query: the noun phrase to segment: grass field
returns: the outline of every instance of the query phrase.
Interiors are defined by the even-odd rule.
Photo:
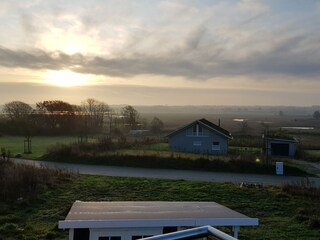
[[[156,180],[136,178],[104,177],[98,176],[77,176],[72,181],[57,188],[44,193],[35,200],[29,202],[9,203],[0,203],[0,233],[1,239],[66,239],[68,232],[57,229],[57,221],[65,218],[74,200],[91,201],[213,201],[224,205],[252,217],[260,218],[260,227],[244,227],[240,229],[240,239],[319,239],[320,229],[315,226],[311,227],[305,219],[304,212],[311,211],[315,214],[319,214],[320,202],[315,199],[308,199],[304,197],[291,195],[280,188],[272,187],[259,189],[241,188],[237,185],[229,184],[185,181],[181,180]]]
[[[48,147],[55,145],[57,143],[69,143],[76,142],[77,138],[76,137],[64,136],[55,137],[41,136],[32,137],[31,139],[32,143],[32,154],[24,154],[24,142],[25,138],[24,137],[12,136],[1,136],[0,139],[0,149],[3,148],[10,151],[13,157],[17,154],[21,154],[23,157],[31,159],[36,159],[40,157],[46,153]]]
[[[305,153],[307,157],[311,156],[309,157],[315,157],[320,158],[320,150],[306,150]]]

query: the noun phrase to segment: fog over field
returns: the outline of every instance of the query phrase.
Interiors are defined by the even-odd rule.
[[[311,116],[316,111],[320,109],[320,106],[316,105],[312,106],[266,106],[260,105],[254,106],[250,106],[215,105],[150,105],[132,105],[142,114],[186,114],[197,115],[199,116],[208,114],[213,115],[233,115],[241,117],[246,115],[259,116],[279,116],[281,110],[281,115],[288,116]],[[119,104],[115,105],[111,104],[109,106],[117,112],[120,112],[123,107],[127,105],[123,104]],[[35,103],[31,103],[30,106],[34,108],[36,107]],[[4,105],[0,105],[0,111],[2,111]],[[79,102],[75,105],[81,105],[81,102]],[[65,100],[63,99],[54,99],[57,100]]]

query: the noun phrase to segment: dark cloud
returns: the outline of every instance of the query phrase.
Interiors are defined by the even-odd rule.
[[[83,73],[122,77],[132,77],[145,74],[164,76],[176,76],[193,80],[202,80],[226,76],[252,76],[259,80],[261,75],[277,75],[301,78],[320,78],[320,38],[317,21],[320,13],[311,11],[313,3],[295,4],[285,11],[283,5],[277,2],[261,1],[222,1],[218,5],[208,1],[186,1],[166,1],[151,3],[147,0],[141,5],[118,0],[95,4],[89,2],[68,1],[62,5],[58,3],[44,4],[38,1],[23,1],[14,5],[1,3],[1,9],[6,9],[8,16],[20,16],[19,27],[15,17],[1,28],[3,36],[0,41],[0,58],[0,67],[51,70],[67,69]],[[60,51],[54,51],[35,49],[28,50],[25,46],[44,46],[42,42],[46,40],[54,29],[71,36],[84,36],[94,40],[87,46],[95,44],[103,51],[100,55],[66,54]],[[308,11],[299,9],[304,5],[309,5]],[[24,33],[11,37],[18,32],[20,27]],[[10,30],[7,26],[15,26],[15,31]],[[104,52],[114,57],[104,57]],[[17,46],[24,50],[13,50]],[[51,46],[53,50],[61,46]]]
[[[280,41],[276,44],[274,44],[272,49],[266,53],[260,53],[254,54],[244,61],[234,61],[224,64],[226,66],[230,66],[234,74],[251,74],[249,75],[267,74],[271,75],[278,74],[301,77],[301,76],[310,77],[320,77],[320,56],[318,46],[309,46],[305,43],[306,37],[302,36],[292,36],[294,37],[289,37]]]
[[[206,29],[205,24],[202,24],[198,27],[193,31],[192,31],[186,39],[186,47],[188,50],[192,50],[192,49],[196,50],[198,48],[201,41],[206,32]]]
[[[70,55],[60,52],[48,52],[41,50],[32,50],[28,51],[18,50],[11,50],[6,48],[0,47],[0,65],[5,67],[12,68],[40,69],[46,69],[57,70],[67,68],[71,68],[77,65],[83,65],[83,56],[79,54]]]
[[[177,76],[189,79],[207,79],[224,76],[233,75],[248,75],[252,76],[267,75],[285,75],[301,77],[320,77],[320,55],[316,45],[304,47],[306,38],[302,36],[297,36],[277,41],[269,51],[258,50],[243,58],[236,58],[226,57],[222,51],[219,52],[215,46],[210,46],[207,50],[199,46],[206,32],[205,28],[199,28],[190,35],[185,41],[184,47],[158,56],[154,55],[133,54],[127,57],[109,58],[98,56],[86,56],[79,54],[70,55],[60,52],[48,52],[41,50],[13,50],[0,47],[0,65],[11,68],[44,69],[58,70],[61,69],[69,69],[77,72],[109,76],[126,77],[131,77],[144,74],[171,76]]]

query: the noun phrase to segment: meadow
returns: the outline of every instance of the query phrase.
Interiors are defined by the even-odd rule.
[[[32,153],[30,154],[25,154],[24,151],[24,142],[25,138],[20,136],[0,136],[0,149],[3,148],[7,151],[9,150],[11,154],[12,157],[17,156],[15,155],[20,154],[23,158],[32,159],[37,159],[44,155],[46,153],[48,148],[58,143],[62,143],[67,144],[77,142],[77,138],[76,137],[68,136],[35,136],[31,138],[32,144]]]
[[[261,224],[257,227],[244,227],[240,229],[240,239],[308,239],[312,240],[318,239],[320,232],[319,218],[320,200],[319,190],[310,189],[302,187],[302,192],[297,191],[301,188],[294,185],[294,191],[288,186],[279,187],[247,188],[242,188],[238,185],[223,183],[215,183],[175,180],[163,180],[136,178],[89,176],[74,176],[70,181],[48,189],[31,200],[0,202],[0,238],[5,240],[22,239],[66,239],[69,232],[57,229],[57,222],[64,219],[72,204],[75,200],[88,201],[213,201],[231,208],[251,217],[259,218]],[[230,233],[229,228],[222,229]],[[311,190],[314,194],[308,195]]]

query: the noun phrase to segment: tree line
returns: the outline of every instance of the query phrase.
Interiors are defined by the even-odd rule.
[[[5,134],[11,134],[28,136],[35,135],[73,135],[104,134],[115,135],[127,132],[134,129],[147,129],[147,122],[141,118],[140,114],[133,106],[127,105],[117,112],[104,102],[93,98],[88,98],[79,105],[74,105],[64,101],[58,100],[48,100],[35,103],[35,109],[25,102],[19,101],[12,101],[5,104],[2,111],[0,122],[0,133]],[[155,116],[150,123],[148,128],[154,133],[160,133],[164,126],[163,122]]]

